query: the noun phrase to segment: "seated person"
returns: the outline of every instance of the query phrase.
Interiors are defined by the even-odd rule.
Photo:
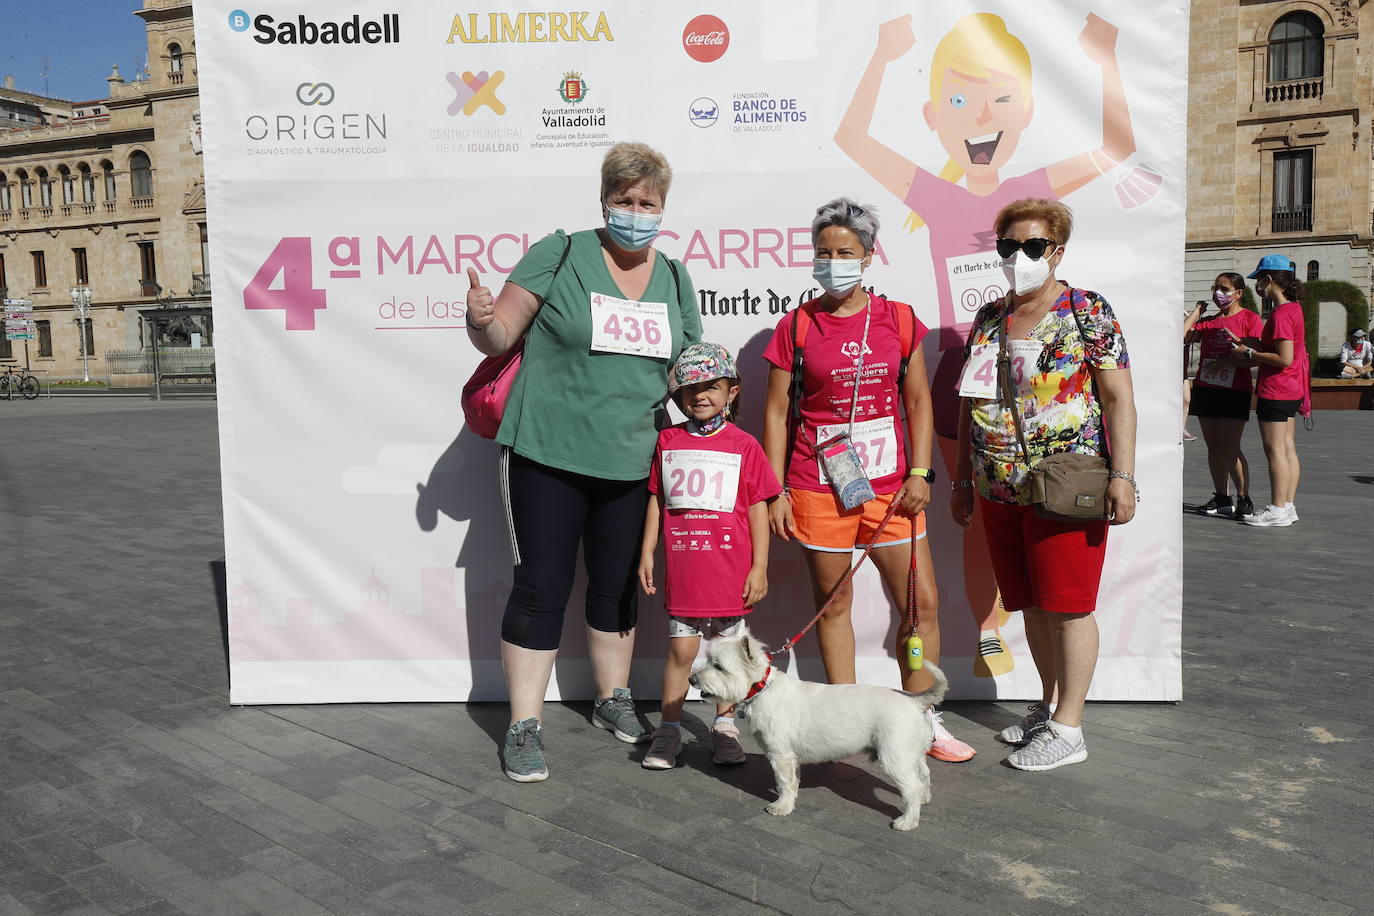
[[[1342,346],[1339,359],[1340,365],[1340,378],[1374,378],[1374,347],[1368,339],[1366,331],[1362,329],[1355,329],[1351,334],[1347,343]]]

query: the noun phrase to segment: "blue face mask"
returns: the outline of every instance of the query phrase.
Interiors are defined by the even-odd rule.
[[[613,242],[620,248],[627,251],[639,251],[650,245],[658,233],[662,215],[623,210],[607,207],[606,228]]]
[[[818,258],[814,261],[813,277],[827,293],[836,296],[843,296],[853,289],[861,281],[863,270],[863,261],[859,259]]]

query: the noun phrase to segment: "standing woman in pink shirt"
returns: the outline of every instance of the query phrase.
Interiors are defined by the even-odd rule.
[[[1242,520],[1248,525],[1264,527],[1287,527],[1298,520],[1294,502],[1300,471],[1295,441],[1295,415],[1300,412],[1307,417],[1310,413],[1310,370],[1306,348],[1303,310],[1300,304],[1302,285],[1295,275],[1294,264],[1286,255],[1270,254],[1264,256],[1249,277],[1254,280],[1256,293],[1273,308],[1259,339],[1238,339],[1231,355],[1243,366],[1258,366],[1256,415],[1269,468],[1272,502],[1262,511]]]

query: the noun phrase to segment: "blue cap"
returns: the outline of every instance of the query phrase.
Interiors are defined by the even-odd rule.
[[[1294,262],[1286,256],[1279,254],[1267,254],[1261,258],[1254,272],[1248,275],[1248,279],[1256,279],[1260,273],[1267,271],[1282,271],[1297,272]]]

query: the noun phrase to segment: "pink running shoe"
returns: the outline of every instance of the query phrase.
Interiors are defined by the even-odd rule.
[[[954,737],[943,725],[941,715],[932,708],[927,708],[926,713],[932,726],[933,740],[928,755],[938,760],[949,762],[964,762],[976,755],[976,749]]]

